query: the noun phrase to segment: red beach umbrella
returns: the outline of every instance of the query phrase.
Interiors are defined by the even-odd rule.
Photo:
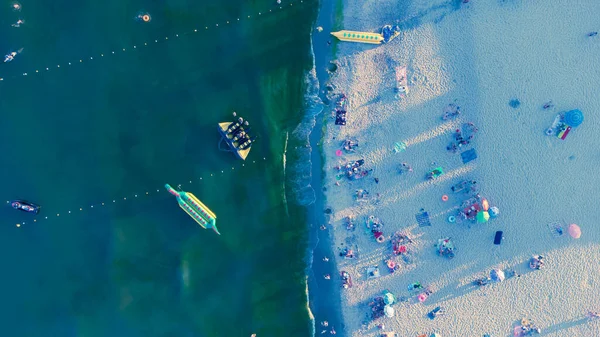
[[[580,228],[579,226],[575,224],[571,224],[568,228],[568,232],[570,236],[576,239],[580,238],[582,233]]]

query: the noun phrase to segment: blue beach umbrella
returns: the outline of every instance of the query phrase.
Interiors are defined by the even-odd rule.
[[[564,119],[566,124],[572,127],[576,127],[580,125],[583,121],[584,117],[582,113],[579,109],[575,109],[569,111],[565,113]]]

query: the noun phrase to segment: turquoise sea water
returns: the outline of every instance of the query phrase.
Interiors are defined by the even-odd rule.
[[[22,12],[11,11],[9,2],[0,3],[0,53],[24,48],[13,62],[0,65],[0,105],[1,200],[24,198],[43,205],[38,221],[7,206],[0,210],[0,264],[4,271],[0,284],[3,294],[0,309],[0,336],[247,336],[306,336],[309,332],[304,279],[306,236],[304,209],[294,204],[294,191],[286,189],[283,159],[287,136],[303,117],[302,105],[306,89],[304,77],[311,64],[309,33],[319,5],[313,0],[280,11],[271,0],[187,1],[58,1],[46,2],[21,1]],[[248,119],[259,138],[244,166],[230,154],[218,151],[217,122],[231,120],[232,110]],[[164,182],[192,192],[217,214],[221,236],[199,227],[180,210],[174,198],[163,189]],[[150,12],[153,21],[146,24],[133,20],[139,12]],[[9,26],[20,17],[27,22],[20,29]],[[287,165],[296,165],[290,152]],[[303,144],[291,142],[289,149]]]

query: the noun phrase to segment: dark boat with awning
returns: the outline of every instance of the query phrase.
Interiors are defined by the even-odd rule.
[[[15,208],[14,209],[29,213],[38,214],[40,210],[41,206],[35,204],[24,200],[12,200],[14,201],[10,201],[11,207]]]
[[[256,137],[252,137],[249,133],[250,130],[249,123],[242,118],[240,116],[236,122],[224,122],[218,123],[218,130],[222,137],[219,143],[219,149],[223,151],[232,152],[240,159],[245,160],[250,152],[252,144],[256,141]],[[221,145],[224,141],[230,149],[223,149]],[[233,116],[237,116],[235,112]]]

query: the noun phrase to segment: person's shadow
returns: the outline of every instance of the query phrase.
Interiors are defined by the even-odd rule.
[[[586,323],[590,320],[586,317],[580,317],[569,321],[556,324],[546,328],[542,328],[542,332],[541,332],[540,336],[547,335],[554,333],[558,331],[568,329],[575,326]]]

